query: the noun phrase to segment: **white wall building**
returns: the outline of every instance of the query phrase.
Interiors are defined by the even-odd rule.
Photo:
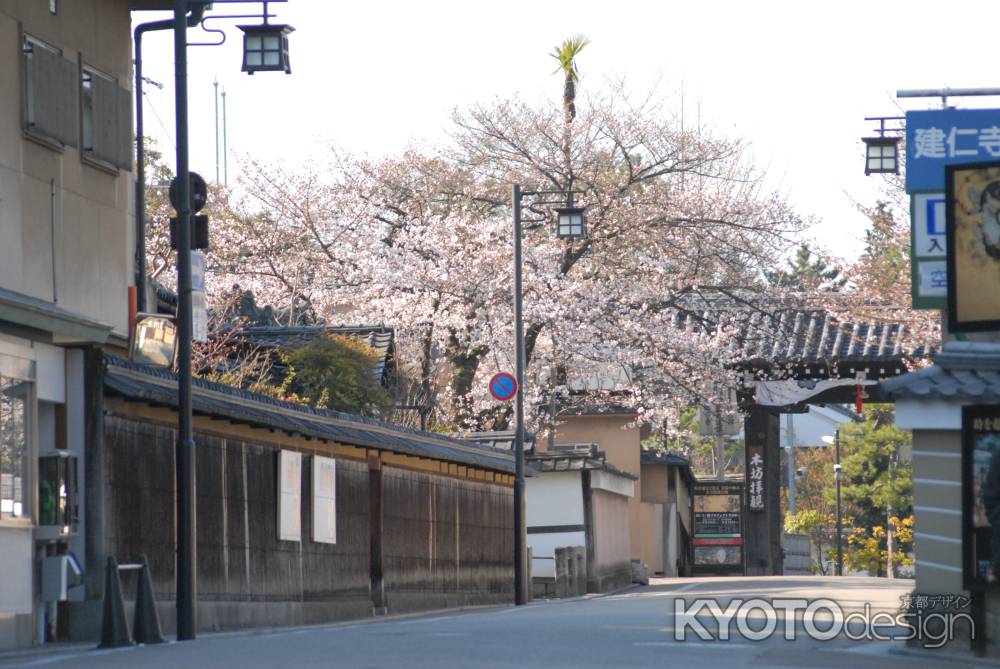
[[[88,388],[88,365],[100,359],[98,347],[110,342],[126,346],[134,238],[132,221],[131,30],[128,0],[77,0],[59,3],[0,0],[0,137],[0,566],[0,648],[40,643],[59,631],[53,625],[60,602],[43,600],[43,590],[51,597],[42,563],[66,562],[58,556],[71,552],[99,579],[102,565],[87,565],[83,534],[87,499],[81,483],[99,462],[88,460],[87,393],[100,393],[102,388]],[[79,596],[81,588],[54,596]]]

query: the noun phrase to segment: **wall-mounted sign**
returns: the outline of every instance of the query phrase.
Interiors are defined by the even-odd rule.
[[[294,451],[281,450],[278,455],[278,539],[285,541],[301,541],[301,490],[302,454]]]
[[[743,484],[736,482],[700,482],[695,484],[692,497],[693,517],[693,563],[695,567],[707,567],[711,569],[729,571],[742,566],[742,512]]]
[[[962,165],[951,165],[946,168],[948,304],[948,319],[950,332],[1000,330],[1000,161]]]
[[[944,166],[951,164],[971,163],[1000,158],[1000,109],[944,109],[912,111],[906,113],[906,192],[911,193],[930,190],[939,191],[944,189]]]
[[[319,543],[336,544],[336,461],[332,458],[313,456],[312,461],[312,495],[313,499],[312,530],[312,541]]]
[[[962,460],[963,512],[963,580],[965,588],[981,588],[997,581],[1000,576],[1000,480],[1000,405],[963,406],[962,419],[962,431],[963,449]]]

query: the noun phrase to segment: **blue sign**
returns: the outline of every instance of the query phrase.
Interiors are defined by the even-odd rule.
[[[925,190],[944,191],[944,165],[988,161],[1000,158],[1000,109],[943,109],[938,110],[911,111],[906,113],[906,191],[910,193]]]
[[[514,377],[510,374],[506,372],[499,372],[492,377],[489,382],[489,393],[496,399],[502,401],[507,401],[513,398],[517,391],[517,383]]]

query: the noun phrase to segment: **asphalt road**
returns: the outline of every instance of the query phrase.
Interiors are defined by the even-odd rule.
[[[732,600],[799,598],[835,600],[846,612],[863,611],[867,602],[874,611],[897,611],[901,597],[912,590],[912,581],[857,578],[773,578],[743,579],[679,579],[655,581],[652,585],[614,595],[553,602],[539,602],[520,608],[498,608],[348,624],[199,636],[197,641],[104,651],[77,646],[0,655],[0,667],[240,667],[306,667],[373,669],[404,667],[411,669],[507,669],[533,667],[552,669],[581,669],[615,667],[705,667],[709,669],[748,667],[849,667],[853,669],[932,669],[977,666],[970,658],[920,657],[904,654],[902,641],[854,641],[841,634],[824,642],[807,636],[801,610],[790,628],[795,640],[784,639],[785,625],[780,622],[770,639],[750,640],[768,622],[760,609],[738,612]],[[674,614],[675,599],[683,598],[683,607],[702,597],[717,598],[720,609],[732,608],[731,637],[727,640],[700,640],[689,619]],[[703,609],[696,619],[714,639],[719,638],[719,628]],[[684,629],[685,640],[674,639],[677,627]]]

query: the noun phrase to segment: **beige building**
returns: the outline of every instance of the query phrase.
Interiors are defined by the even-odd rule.
[[[670,577],[690,575],[691,562],[692,512],[692,487],[695,480],[689,462],[684,458],[671,453],[644,449],[641,454],[640,480],[643,484],[640,509],[643,516],[642,530],[649,536],[642,541],[643,549],[643,561],[655,572]]]
[[[80,588],[70,588],[77,565],[92,578],[101,569],[88,564],[83,539],[86,493],[76,482],[85,480],[89,439],[87,401],[99,389],[88,388],[88,365],[100,364],[99,346],[127,344],[129,286],[133,285],[131,70],[130,3],[126,0],[0,0],[0,135],[0,435],[0,606],[0,647],[31,645],[54,635],[64,600],[79,596]],[[71,571],[67,584],[57,581]],[[59,558],[71,552],[76,559]]]
[[[678,566],[687,564],[687,542],[685,537],[690,535],[690,467],[684,473],[680,463],[661,461],[642,451],[641,441],[646,435],[646,427],[636,423],[637,412],[625,407],[612,408],[599,411],[560,415],[554,442],[561,448],[574,444],[595,444],[606,456],[607,462],[622,471],[637,475],[634,493],[628,500],[629,548],[631,559],[645,564],[652,573],[678,576]],[[546,443],[544,438],[539,441],[540,450]]]
[[[640,474],[641,427],[630,425],[637,419],[634,410],[622,408],[618,410],[613,409],[603,412],[583,413],[575,415],[559,415],[555,438],[555,443],[560,446],[572,444],[597,444],[601,451],[605,453],[607,462],[620,470],[636,475]],[[637,560],[642,558],[641,528],[641,502],[642,484],[641,480],[635,483],[634,495],[628,500],[629,518],[629,541],[631,558]],[[543,450],[547,440],[540,439],[536,448]]]

